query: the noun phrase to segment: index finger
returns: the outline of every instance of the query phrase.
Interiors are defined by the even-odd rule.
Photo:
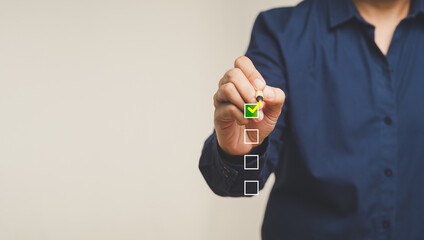
[[[255,88],[257,90],[262,90],[265,88],[266,84],[265,80],[256,68],[253,63],[249,58],[245,56],[241,56],[236,59],[234,64],[235,68],[239,68],[244,74],[249,81]]]

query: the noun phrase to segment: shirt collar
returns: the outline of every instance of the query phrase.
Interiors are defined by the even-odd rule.
[[[424,0],[411,0],[411,7],[409,15],[411,17],[415,17],[416,15],[424,13]]]
[[[329,8],[329,18],[330,28],[334,28],[343,24],[354,18],[363,19],[362,18],[351,0],[328,0]],[[411,0],[411,8],[409,13],[408,18],[415,17],[420,14],[424,13],[424,0]]]
[[[329,18],[330,28],[333,28],[338,26],[356,17],[358,13],[352,1],[350,0],[330,0],[328,1],[329,7]]]

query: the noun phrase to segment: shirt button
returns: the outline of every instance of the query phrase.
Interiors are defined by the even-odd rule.
[[[382,227],[385,229],[391,228],[390,227],[390,221],[386,220],[385,219],[382,223]]]
[[[385,170],[385,174],[387,177],[391,177],[393,174],[392,170],[388,168],[386,169]]]
[[[384,121],[387,125],[391,125],[392,123],[392,119],[390,117],[386,117],[385,116]]]

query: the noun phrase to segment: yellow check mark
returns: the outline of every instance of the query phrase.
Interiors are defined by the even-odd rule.
[[[248,110],[252,113],[254,113],[262,103],[262,101],[259,101],[257,105],[252,109],[251,107],[247,107]]]

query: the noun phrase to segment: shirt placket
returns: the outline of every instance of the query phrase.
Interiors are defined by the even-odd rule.
[[[396,101],[396,91],[394,82],[396,75],[396,60],[395,56],[399,54],[399,43],[403,30],[401,23],[394,34],[387,57],[382,54],[379,57],[379,67],[377,73],[378,88],[380,91],[379,98],[380,106],[379,111],[381,135],[381,173],[379,177],[381,180],[379,195],[381,211],[379,215],[380,220],[379,233],[381,239],[389,239],[393,236],[393,232],[395,228],[396,202],[396,193],[398,165],[398,117]]]

